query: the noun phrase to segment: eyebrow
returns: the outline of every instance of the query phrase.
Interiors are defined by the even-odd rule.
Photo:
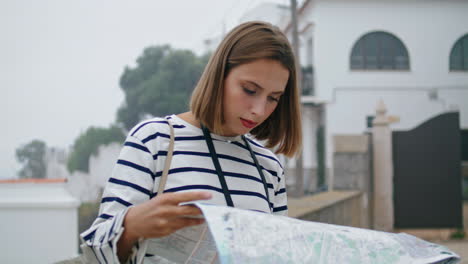
[[[258,88],[263,90],[264,88],[258,84],[256,82],[247,80],[246,82],[247,82],[257,87]],[[278,94],[280,95],[284,93],[284,91],[280,91],[276,92],[273,92],[271,93],[277,95]]]

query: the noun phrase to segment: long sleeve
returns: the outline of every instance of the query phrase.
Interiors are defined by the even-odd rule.
[[[287,198],[284,170],[283,171],[282,167],[278,173],[278,175],[281,175],[279,182],[276,187],[275,190],[273,200],[273,214],[286,216],[288,215]]]
[[[155,183],[155,161],[150,151],[141,140],[133,136],[129,135],[126,140],[120,154],[111,176],[105,188],[102,199],[98,217],[94,222],[90,228],[81,234],[83,255],[87,263],[119,263],[117,255],[117,242],[123,232],[122,224],[128,208],[146,201],[154,197],[153,191]],[[142,258],[141,254],[136,254],[138,250],[134,250],[129,262],[132,263]]]
[[[87,263],[119,263],[117,256],[117,243],[123,231],[122,223],[128,208],[142,203],[154,197],[158,188],[170,140],[168,121],[161,118],[155,118],[141,123],[132,130],[126,140],[112,174],[104,191],[99,216],[90,228],[81,234],[83,253]],[[175,148],[165,192],[204,191],[209,192],[213,195],[209,203],[222,205],[226,202],[203,135],[201,130],[188,124],[174,115],[170,119],[175,131]],[[216,151],[226,178],[236,208],[266,212],[270,212],[267,198],[264,194],[264,186],[250,153],[247,147],[239,141],[223,140],[222,136],[215,136]],[[270,201],[273,205],[273,213],[279,215],[287,215],[287,201],[283,168],[272,152],[254,141],[248,141],[252,143],[253,150],[259,161],[267,180]],[[130,263],[139,263],[145,256],[146,247],[148,239],[136,244],[130,259]]]

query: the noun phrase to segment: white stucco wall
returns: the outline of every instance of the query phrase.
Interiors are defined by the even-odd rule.
[[[316,19],[314,48],[317,84],[319,88],[319,96],[325,99],[331,99],[334,87],[362,86],[371,87],[397,87],[402,86],[431,87],[436,86],[444,87],[468,85],[468,74],[448,72],[449,53],[456,40],[468,32],[468,1],[455,1],[441,0],[437,1],[409,0],[375,1],[327,0],[315,2]],[[410,72],[351,71],[349,67],[349,59],[351,50],[356,41],[364,34],[375,30],[382,30],[393,34],[402,40],[408,50],[410,59]]]
[[[468,1],[459,1],[435,0],[431,1],[419,0],[316,0],[311,2],[308,13],[312,11],[314,27],[313,64],[315,68],[315,80],[317,96],[328,102],[326,119],[327,129],[327,159],[330,166],[332,145],[331,134],[362,133],[365,129],[365,117],[372,114],[379,99],[383,100],[388,108],[389,114],[399,116],[402,120],[392,126],[396,129],[411,129],[433,116],[454,109],[459,109],[462,127],[468,128],[468,72],[449,72],[449,57],[452,47],[459,38],[468,33]],[[407,48],[410,61],[410,71],[351,71],[349,61],[352,47],[360,37],[371,31],[383,31],[388,32],[399,38]],[[435,100],[430,98],[429,91],[435,91],[439,97]]]
[[[317,168],[316,147],[316,142],[317,130],[319,123],[319,115],[318,111],[314,108],[310,106],[303,106],[302,116],[303,134],[303,164],[304,168]]]
[[[102,187],[95,185],[91,175],[83,172],[77,171],[72,174],[68,176],[67,188],[73,196],[83,202],[93,202],[97,201],[101,198],[100,196]]]
[[[98,153],[90,157],[89,162],[89,173],[91,177],[93,184],[102,188],[106,185],[118,158],[120,152],[123,144],[115,143],[111,143],[111,144],[99,146]]]
[[[67,162],[67,158],[69,154],[65,149],[56,148],[52,147],[53,148],[48,148],[47,147],[45,156],[46,170],[46,178],[51,179],[62,178],[66,178],[67,170],[66,166],[65,166]]]
[[[120,143],[110,143],[112,144],[104,145],[99,147],[96,155],[92,155],[89,159],[89,173],[77,171],[70,175],[68,175],[68,187],[71,193],[82,201],[85,202],[93,202],[101,198],[102,191],[107,183],[109,178],[111,177],[112,171],[115,165],[122,146]]]
[[[71,194],[82,202],[93,202],[100,199],[101,193],[105,186],[110,176],[115,165],[122,146],[120,143],[112,143],[110,144],[99,147],[96,155],[92,155],[89,159],[89,173],[78,171],[71,173],[67,170],[66,163],[62,160],[57,158],[53,155],[46,161],[47,167],[47,178],[66,178],[68,181],[66,185]]]
[[[74,198],[67,192],[63,183],[15,183],[13,184],[0,184],[0,217],[1,221],[0,230],[0,254],[2,263],[36,263],[41,264],[52,263],[78,256],[78,211],[79,201]]]
[[[316,18],[317,14],[313,2],[310,2],[302,11],[298,17],[299,48],[300,48],[299,52],[300,64],[304,66],[313,65],[315,60],[314,56],[315,46],[315,36]],[[289,29],[287,33],[289,39],[292,40],[292,29]]]

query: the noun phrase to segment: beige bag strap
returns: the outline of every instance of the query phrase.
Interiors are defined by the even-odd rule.
[[[162,175],[159,184],[157,193],[158,195],[163,193],[167,181],[169,168],[170,168],[172,158],[174,149],[174,143],[175,139],[173,126],[172,125],[169,119],[166,118],[167,121],[170,129],[170,140],[166,158]],[[146,239],[140,239],[138,243],[140,245],[140,249],[137,251],[138,257],[137,256],[138,262],[138,264],[142,263],[146,253],[148,246],[148,240]]]
[[[160,180],[158,189],[157,194],[162,194],[165,188],[168,176],[168,172],[171,164],[174,148],[174,144],[175,138],[174,133],[174,129],[169,119],[167,119],[170,130],[170,141],[168,149],[166,158],[163,172]]]

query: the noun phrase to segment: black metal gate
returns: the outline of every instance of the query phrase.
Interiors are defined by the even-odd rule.
[[[393,131],[394,192],[394,206],[395,228],[462,228],[461,160],[459,114],[455,112],[438,115],[410,131]]]

